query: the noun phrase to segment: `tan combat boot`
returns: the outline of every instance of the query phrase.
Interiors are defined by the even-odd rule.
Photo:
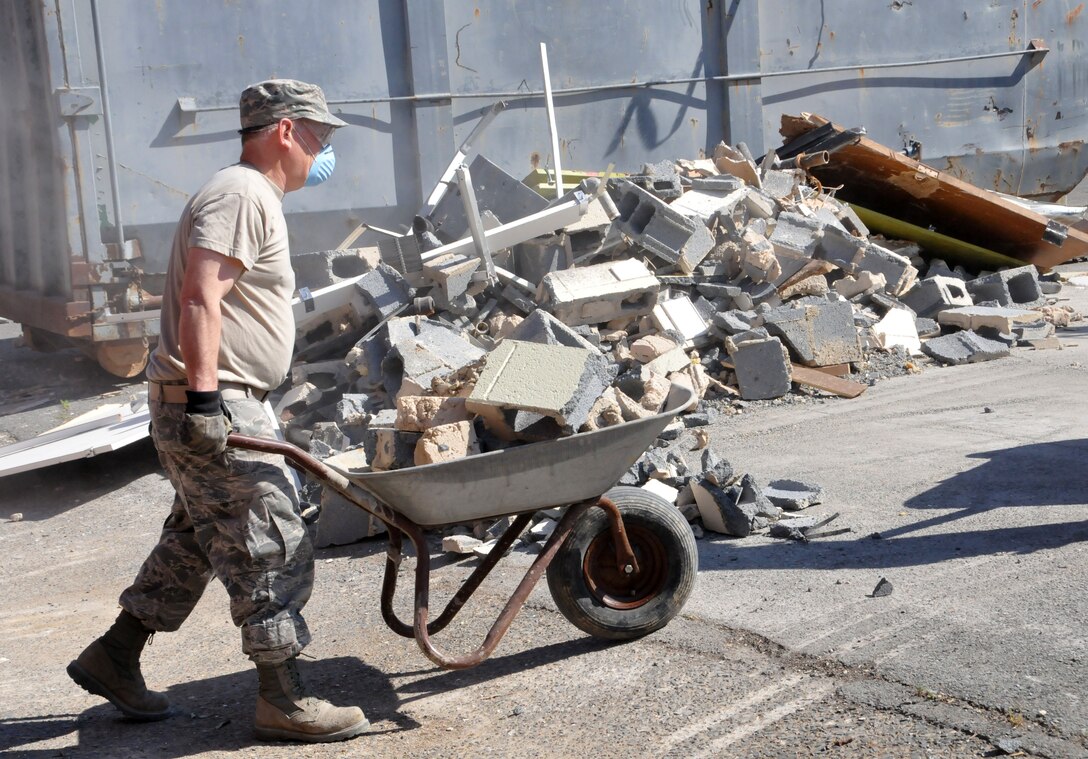
[[[88,692],[106,698],[128,718],[143,721],[161,720],[171,715],[170,703],[165,695],[147,689],[140,670],[139,659],[145,644],[153,633],[140,620],[123,610],[107,633],[93,642],[65,670],[73,680]]]
[[[354,737],[369,730],[369,723],[362,710],[356,707],[338,707],[305,693],[295,659],[289,659],[279,664],[257,664],[260,685],[255,718],[255,734],[259,739],[309,742],[313,743],[339,741]]]

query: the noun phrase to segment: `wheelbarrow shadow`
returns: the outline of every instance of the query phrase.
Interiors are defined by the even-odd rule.
[[[36,758],[62,755],[70,757],[139,756],[153,755],[165,759],[235,751],[275,745],[258,741],[251,730],[257,689],[256,674],[248,667],[240,671],[217,677],[181,683],[166,690],[176,713],[170,718],[159,722],[141,723],[124,718],[114,707],[104,702],[78,714],[62,714],[0,721],[0,754]],[[310,690],[338,705],[360,705],[378,733],[414,729],[420,725],[399,712],[400,703],[389,677],[351,656],[300,662],[303,678]],[[78,744],[64,748],[32,749],[33,744],[71,734],[78,733]]]

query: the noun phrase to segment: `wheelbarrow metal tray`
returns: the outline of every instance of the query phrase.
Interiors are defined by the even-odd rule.
[[[432,527],[520,513],[573,503],[601,495],[616,483],[678,413],[692,402],[694,395],[690,389],[674,383],[665,412],[647,418],[547,442],[533,443],[447,462],[392,471],[364,472],[338,469],[341,473],[393,509],[421,526]]]

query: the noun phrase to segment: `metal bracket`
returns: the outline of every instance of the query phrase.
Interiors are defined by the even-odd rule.
[[[1039,64],[1051,50],[1046,45],[1045,40],[1037,38],[1031,40],[1028,46],[1029,54],[1029,65],[1033,67]]]
[[[313,312],[316,308],[313,296],[309,288],[307,287],[300,287],[298,290],[298,298],[302,301],[306,313]]]
[[[1059,222],[1054,220],[1049,220],[1043,234],[1042,239],[1047,242],[1059,247],[1063,245],[1068,236],[1068,226]]]
[[[54,91],[60,115],[67,118],[98,116],[102,115],[102,111],[100,89],[96,87],[87,87],[83,88],[59,88]]]

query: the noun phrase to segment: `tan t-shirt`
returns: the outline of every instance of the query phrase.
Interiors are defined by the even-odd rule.
[[[190,247],[204,248],[238,260],[245,268],[221,303],[222,327],[218,366],[218,381],[241,383],[262,390],[272,390],[284,380],[290,367],[295,325],[290,304],[294,288],[294,275],[291,267],[286,224],[282,209],[283,192],[251,165],[240,163],[218,171],[188,202],[178,223],[168,267],[160,323],[160,338],[147,366],[147,378],[158,381],[185,380],[187,376],[179,345],[180,294]]]

